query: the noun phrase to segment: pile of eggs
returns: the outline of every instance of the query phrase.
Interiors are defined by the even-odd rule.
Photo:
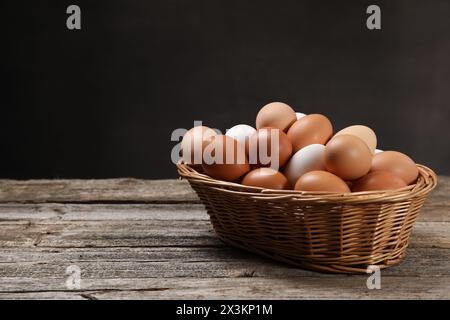
[[[319,114],[308,114],[296,113],[289,105],[279,102],[266,104],[258,113],[256,119],[256,129],[248,125],[242,124],[237,125],[228,130],[225,135],[220,135],[214,130],[204,126],[194,127],[185,134],[181,143],[183,161],[198,170],[216,179],[240,183],[244,185],[270,189],[344,193],[366,191],[389,190],[402,188],[416,182],[419,171],[414,161],[405,154],[395,151],[383,151],[376,149],[377,137],[373,130],[363,125],[355,125],[345,128],[334,134],[332,124],[326,116]],[[256,145],[263,140],[268,144],[268,155],[277,157],[279,166],[275,169],[256,156],[256,162],[248,162],[251,157],[249,146],[254,141]],[[233,158],[225,163],[205,161],[204,152],[208,150],[220,150],[225,156],[229,153],[232,147]],[[270,154],[270,133],[277,132],[278,142],[277,154]],[[236,154],[242,154],[245,161],[238,161]]]

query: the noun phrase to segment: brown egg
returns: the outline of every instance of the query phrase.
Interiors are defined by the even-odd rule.
[[[205,126],[197,126],[187,131],[183,137],[181,144],[181,148],[182,156],[183,161],[188,164],[196,164],[201,165],[203,157],[202,156],[203,150],[208,143],[209,143],[209,139],[217,134],[214,130],[209,128]]]
[[[294,153],[304,147],[311,144],[325,144],[331,137],[333,133],[333,128],[331,123],[328,118],[323,115],[319,114],[311,114],[303,117],[298,120],[292,124],[287,133],[287,135],[292,144]]]
[[[419,172],[417,166],[411,158],[404,154],[396,151],[385,151],[374,155],[372,162],[371,171],[388,171],[398,176],[404,180],[406,184],[410,184],[416,181]]]
[[[346,183],[342,179],[335,175],[326,171],[310,171],[300,177],[297,181],[295,185],[295,190],[306,191],[322,191],[342,193],[349,193],[350,190]]]
[[[370,128],[366,126],[362,125],[354,125],[345,128],[336,133],[335,136],[341,135],[342,134],[346,134],[353,135],[359,138],[365,142],[373,154],[375,151],[377,144],[377,138],[375,132]]]
[[[217,135],[210,138],[210,142],[204,149],[204,160],[202,167],[206,174],[214,178],[227,181],[234,181],[250,171],[250,167],[245,153],[245,146],[239,143],[233,138],[223,135]]]
[[[289,188],[289,184],[287,178],[283,174],[276,170],[269,168],[259,168],[254,170],[253,170],[246,174],[242,181],[243,185],[258,187],[268,189],[272,189],[281,190]]]
[[[375,171],[371,172],[354,182],[352,189],[353,192],[367,191],[388,190],[392,190],[402,188],[408,185],[404,182],[401,178],[394,174],[388,171]]]
[[[256,129],[267,127],[277,128],[283,131],[287,131],[287,130],[297,119],[295,111],[288,105],[284,103],[278,102],[273,102],[264,106],[258,113],[256,119]]]
[[[372,157],[372,153],[364,142],[360,139],[351,135],[340,135],[331,139],[327,144],[325,148],[324,157],[325,166],[328,171],[335,174],[345,180],[353,180],[361,177],[368,173],[371,167]]]
[[[292,145],[284,132],[275,128],[261,128],[252,134],[247,141],[246,146],[246,151],[250,164],[254,164],[257,166],[269,166],[277,170],[285,164],[289,159],[292,153]]]

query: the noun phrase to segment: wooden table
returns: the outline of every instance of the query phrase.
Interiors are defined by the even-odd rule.
[[[130,179],[96,180],[42,180],[26,181],[0,180],[0,298],[15,299],[29,298],[36,299],[199,299],[210,298],[223,299],[259,298],[300,299],[326,298],[369,299],[398,298],[441,299],[450,297],[450,177],[440,177],[439,184],[426,203],[414,230],[407,257],[401,265],[381,271],[381,290],[369,290],[366,285],[367,275],[330,275],[297,269],[226,246],[216,239],[203,206],[185,181],[173,180],[160,180],[154,181]],[[79,283],[77,278],[73,268],[81,270]]]

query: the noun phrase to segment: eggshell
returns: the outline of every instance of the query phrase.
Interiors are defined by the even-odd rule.
[[[257,166],[269,166],[276,170],[284,165],[289,159],[292,153],[292,145],[284,132],[276,128],[263,128],[255,131],[248,139],[246,145],[246,151],[250,164],[254,164]],[[275,162],[272,162],[272,157],[278,160],[278,167]],[[274,152],[278,151],[278,157]],[[275,146],[274,150],[271,149]]]
[[[251,170],[248,161],[248,160],[245,154],[245,146],[234,139],[225,135],[217,135],[210,138],[210,143],[204,148],[204,160],[202,167],[206,174],[214,178],[227,181],[235,181]],[[213,159],[209,159],[208,155],[212,155]],[[218,159],[214,159],[215,156]]]
[[[331,137],[333,133],[333,128],[331,123],[328,118],[323,115],[319,114],[311,114],[303,117],[292,124],[287,133],[287,135],[292,144],[294,152],[295,152],[308,145],[313,144],[325,144]]]
[[[296,112],[296,116],[297,120],[298,120],[303,117],[307,115],[306,114],[298,112]]]
[[[259,129],[264,127],[268,127],[277,128],[283,131],[287,131],[287,129],[297,120],[296,115],[294,110],[288,105],[284,103],[278,102],[273,102],[264,106],[258,113],[256,119],[256,128]]]
[[[181,148],[182,156],[183,161],[188,164],[201,164],[203,159],[202,155],[204,147],[208,144],[209,139],[217,134],[214,130],[205,126],[197,126],[187,131],[183,137],[181,144]]]
[[[324,154],[325,146],[321,144],[311,144],[301,149],[294,154],[291,158],[287,164],[284,169],[284,173],[287,178],[292,186],[294,186],[299,177],[306,173],[310,171],[319,170],[325,170],[324,158]]]
[[[406,184],[410,184],[416,181],[419,173],[417,166],[411,158],[404,154],[396,151],[384,151],[384,152],[376,154],[373,158],[371,167],[371,171],[388,171],[398,176],[404,180]]]
[[[325,147],[324,160],[326,169],[330,172],[335,174],[345,180],[352,180],[357,179],[368,173],[371,167],[372,159],[372,154],[364,141],[352,135],[339,135],[330,140]]]
[[[346,183],[342,179],[335,175],[329,172],[325,171],[311,171],[306,173],[299,178],[295,185],[295,190],[306,191],[321,191],[343,193],[349,193],[350,190]]]
[[[269,189],[274,189],[281,190],[289,188],[289,184],[287,178],[283,174],[276,170],[269,168],[259,168],[254,170],[253,170],[246,174],[242,181],[243,186],[244,185],[258,187]]]
[[[353,135],[359,138],[365,142],[373,154],[375,150],[377,143],[377,138],[375,132],[370,128],[366,126],[362,125],[354,125],[345,128],[336,133],[335,136],[346,134]]]
[[[408,185],[403,181],[403,179],[392,173],[388,171],[375,171],[371,172],[354,182],[352,188],[352,192],[367,191],[388,190],[392,190],[402,188]]]
[[[241,124],[234,126],[228,130],[227,129],[226,135],[235,139],[239,142],[245,145],[246,141],[247,138],[256,131],[256,129],[248,125],[244,124]]]

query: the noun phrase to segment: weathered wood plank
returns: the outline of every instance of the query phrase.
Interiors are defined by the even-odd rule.
[[[24,181],[12,180],[0,180],[0,202],[30,202],[34,203],[53,202],[71,202],[75,203],[90,202],[139,202],[143,203],[160,202],[168,203],[173,202],[198,202],[198,198],[186,181],[172,179],[168,180],[144,180],[128,178],[120,179],[78,180],[28,180]]]
[[[173,221],[169,222],[157,220],[153,221],[87,221],[72,221],[68,222],[60,221],[46,220],[38,223],[24,221],[12,222],[0,222],[0,247],[19,246],[64,247],[116,247],[175,246],[201,246],[222,245],[214,235],[209,221]]]
[[[96,300],[98,299],[90,296],[91,292],[87,291],[40,291],[42,292],[34,291],[29,292],[12,292],[0,293],[0,300]]]
[[[36,204],[4,203],[0,203],[0,221],[11,220],[26,220],[30,221],[51,219],[68,221],[83,220],[87,221],[100,220],[107,220],[111,221],[116,220],[209,220],[203,205],[194,203],[172,204],[73,204],[51,203]],[[426,204],[419,215],[418,221],[427,222],[450,222],[450,210],[438,208]]]
[[[305,277],[293,279],[265,278],[172,278],[104,279],[82,279],[81,285],[83,290],[77,291],[69,291],[65,288],[60,291],[43,290],[39,292],[6,292],[0,293],[0,298],[15,299],[158,299],[291,299],[433,299],[450,299],[450,277],[446,276],[437,278],[432,276],[419,279],[415,277],[381,277],[381,290],[369,290],[366,286],[367,276],[362,275],[349,277],[341,275],[330,277],[315,278]],[[34,286],[39,288],[64,287],[64,281],[61,285],[61,279],[42,278],[40,279],[22,279],[21,283],[23,287],[31,288]],[[8,286],[9,278],[4,283]]]
[[[46,220],[38,222],[24,221],[0,221],[0,247],[11,247],[35,246],[44,247],[131,247],[174,246],[216,246],[221,244],[215,235],[209,221],[205,220],[180,221],[176,220],[168,222],[163,220],[121,221],[63,221]],[[417,222],[412,237],[410,246],[420,247],[450,248],[450,222]]]
[[[56,203],[30,204],[4,203],[0,205],[0,221],[4,221],[25,220],[29,221],[50,220],[75,221],[104,221],[125,220],[129,221],[146,220],[208,220],[209,216],[207,215],[203,205],[186,203],[180,204],[66,204]]]
[[[198,198],[192,190],[187,182],[182,180],[143,180],[131,179],[76,180],[29,180],[25,181],[11,180],[0,180],[0,202],[30,202],[34,203],[51,202],[73,203],[88,202],[132,202],[143,203],[160,202],[164,203],[175,202],[198,202]],[[437,210],[448,210],[450,203],[450,177],[440,175],[438,185],[434,191],[430,194],[429,201],[429,205]]]
[[[65,272],[67,267],[74,264],[80,267],[84,279],[96,278],[169,278],[192,277],[198,278],[261,277],[265,278],[334,277],[335,275],[325,274],[299,269],[245,252],[228,247],[178,248],[165,248],[102,248],[52,249],[38,248],[21,250],[3,249],[0,254],[0,291],[6,291],[1,279],[44,278],[53,278],[66,279]],[[382,271],[383,276],[427,277],[431,275],[436,276],[450,276],[448,265],[450,258],[450,250],[429,248],[409,248],[407,257],[401,264]],[[9,287],[9,290],[17,291],[21,288],[19,283],[17,287]],[[60,290],[56,286],[47,290]]]
[[[365,285],[366,276],[326,275],[298,269],[223,245],[215,236],[204,209],[186,182],[171,180],[150,181],[130,179],[92,180],[48,180],[22,181],[0,180],[0,286],[0,299],[45,298],[91,299],[96,298],[172,299],[229,298],[246,299],[265,298],[269,299],[328,298],[362,299],[407,298],[450,298],[450,271],[448,264],[450,255],[450,177],[441,177],[437,189],[431,195],[422,211],[414,231],[407,257],[401,265],[382,271],[382,290],[368,290]],[[67,291],[65,268],[73,263],[81,267],[82,273],[82,291]]]

